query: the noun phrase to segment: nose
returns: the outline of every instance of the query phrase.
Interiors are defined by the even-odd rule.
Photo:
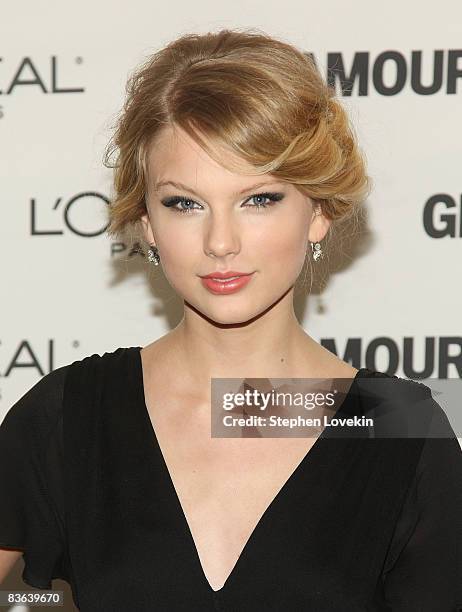
[[[208,224],[205,230],[204,239],[204,251],[207,255],[211,255],[217,257],[225,257],[229,255],[238,253],[240,249],[240,241],[239,230],[237,226],[233,221],[232,216],[228,211],[221,211],[211,215],[208,220]]]

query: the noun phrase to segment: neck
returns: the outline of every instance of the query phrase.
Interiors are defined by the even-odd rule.
[[[187,387],[194,388],[209,386],[211,378],[278,378],[314,376],[317,368],[317,357],[323,349],[303,330],[297,319],[290,299],[285,303],[279,303],[270,310],[248,322],[234,325],[217,324],[204,317],[186,303],[184,317],[177,327],[168,335],[170,348],[176,364],[181,364],[181,377]]]

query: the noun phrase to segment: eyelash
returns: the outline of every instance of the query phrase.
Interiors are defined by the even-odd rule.
[[[261,204],[254,206],[250,206],[250,208],[255,208],[259,211],[270,207],[276,204],[276,202],[280,201],[284,198],[284,194],[280,193],[267,192],[263,193],[258,193],[250,196],[246,201],[247,202],[257,197],[269,199],[271,203]],[[163,205],[172,209],[172,210],[181,214],[192,214],[194,209],[190,208],[184,209],[175,208],[176,205],[187,201],[194,202],[192,199],[185,196],[173,196],[160,201]]]

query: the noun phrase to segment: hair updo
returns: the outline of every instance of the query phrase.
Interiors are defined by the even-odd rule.
[[[334,90],[325,83],[312,59],[293,45],[254,29],[223,29],[217,32],[184,34],[151,56],[131,74],[127,82],[125,102],[116,122],[115,131],[104,153],[103,164],[114,169],[114,195],[108,207],[109,221],[107,232],[110,236],[127,240],[132,248],[136,244],[142,253],[144,242],[140,219],[146,213],[147,155],[157,135],[164,126],[175,124],[181,128],[216,161],[229,170],[242,171],[231,164],[227,151],[232,151],[255,169],[255,174],[270,173],[279,179],[292,183],[312,199],[328,219],[335,221],[354,215],[370,190],[371,181],[366,173],[364,157],[357,144],[354,129]],[[113,165],[109,160],[115,150],[118,157]]]

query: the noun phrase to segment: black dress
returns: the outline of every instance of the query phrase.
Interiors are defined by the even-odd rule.
[[[47,374],[11,407],[0,427],[0,547],[24,548],[23,581],[36,588],[52,588],[53,577],[69,581],[76,606],[84,612],[152,611],[173,612],[363,611],[454,612],[462,610],[462,451],[442,408],[433,400],[428,386],[361,367],[340,409],[347,414],[364,414],[372,402],[363,391],[365,381],[381,378],[393,381],[403,401],[397,416],[405,415],[410,395],[426,398],[427,414],[446,431],[447,438],[372,438],[332,435],[333,428],[324,430],[263,514],[222,589],[214,591],[205,577],[195,545],[158,443],[144,400],[140,347],[130,347],[76,361]]]

